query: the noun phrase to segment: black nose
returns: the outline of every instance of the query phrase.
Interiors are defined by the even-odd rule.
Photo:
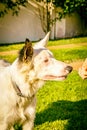
[[[69,73],[74,69],[70,66],[68,66],[67,65],[66,70],[70,72]]]

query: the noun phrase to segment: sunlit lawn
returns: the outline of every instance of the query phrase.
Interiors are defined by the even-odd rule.
[[[76,71],[73,71],[65,81],[61,82],[47,82],[42,89],[38,92],[37,97],[38,97],[37,110],[35,124],[35,130],[87,130],[87,80],[84,81],[81,79]]]
[[[52,46],[63,45],[74,44],[87,43],[87,37],[84,37],[80,38],[76,38],[66,39],[62,39],[53,41],[49,41],[48,46]],[[17,50],[21,49],[21,48],[23,45],[23,43],[14,43],[10,44],[4,44],[4,48],[3,46],[0,46],[0,52],[3,51],[7,51],[5,50],[9,51],[12,50]],[[35,42],[32,43],[35,44]],[[3,45],[3,44],[2,43],[2,45]]]
[[[83,37],[79,38],[75,38],[67,39],[63,39],[52,41],[49,42],[49,46],[55,45],[55,46],[59,45],[63,45],[74,44],[87,43],[87,37]]]
[[[87,80],[83,80],[79,77],[78,72],[74,70],[68,77],[67,79],[61,82],[60,81],[58,82],[50,81],[46,82],[42,89],[39,90],[37,94],[37,104],[36,113],[35,126],[34,130],[87,130]],[[77,61],[81,59],[84,60],[87,56],[87,47],[86,45],[84,46],[76,47],[72,48],[68,48],[52,49],[52,53],[53,51],[55,58],[69,63],[73,61]],[[50,41],[49,44],[51,46],[56,44],[57,46],[61,44],[68,44],[72,43],[77,44],[85,42],[87,42],[87,38],[75,38],[73,39],[60,40],[54,41]],[[15,50],[13,49],[17,50],[19,49],[24,45],[22,44],[14,45],[4,46],[0,46],[0,51]],[[2,56],[1,54],[0,58],[3,58],[9,60],[11,63],[17,56],[17,54],[13,54],[15,55],[10,55]],[[18,130],[18,127],[15,129]]]

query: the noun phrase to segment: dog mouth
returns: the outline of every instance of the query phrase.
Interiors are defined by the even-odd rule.
[[[50,75],[45,75],[44,78],[44,80],[59,80],[59,81],[63,80],[67,78],[67,75],[58,76]]]

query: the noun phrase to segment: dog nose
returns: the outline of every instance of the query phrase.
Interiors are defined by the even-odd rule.
[[[66,69],[69,73],[74,69],[70,66],[67,66]]]

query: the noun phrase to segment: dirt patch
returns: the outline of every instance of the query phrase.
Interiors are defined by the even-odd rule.
[[[13,55],[18,53],[18,50],[14,50],[12,51],[6,51],[0,52],[1,57],[2,56],[7,55]]]

